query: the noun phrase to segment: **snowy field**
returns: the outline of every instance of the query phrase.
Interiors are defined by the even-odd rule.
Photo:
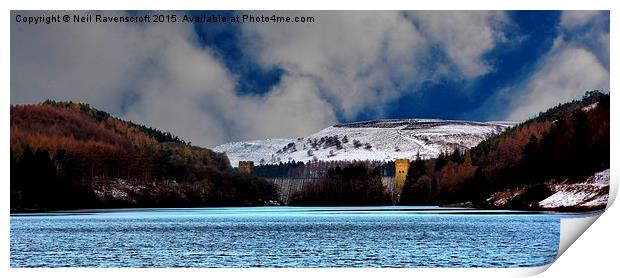
[[[548,209],[554,209],[564,207],[575,207],[587,209],[592,208],[598,208],[605,207],[608,201],[610,180],[610,171],[608,169],[597,173],[584,182],[583,183],[567,184],[557,184],[552,186],[552,190],[556,193],[538,203],[540,207]]]
[[[370,160],[387,161],[399,158],[414,158],[418,152],[423,158],[436,157],[442,151],[450,151],[457,147],[463,149],[472,147],[488,137],[499,133],[515,124],[511,122],[485,122],[453,121],[430,119],[409,119],[405,120],[384,120],[361,122],[331,126],[311,135],[301,138],[266,139],[227,143],[213,148],[218,152],[225,152],[234,167],[242,160],[254,161],[255,165],[294,161],[301,161],[305,162],[313,160],[331,161],[336,160]]]

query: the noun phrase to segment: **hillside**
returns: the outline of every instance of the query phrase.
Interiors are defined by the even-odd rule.
[[[609,195],[610,175],[609,169],[596,173],[585,181],[577,183],[569,183],[551,184],[553,193],[554,194],[539,202],[539,206],[544,209],[556,209],[573,208],[588,210],[599,209],[607,205]]]
[[[10,124],[11,130],[11,209],[42,209],[127,206],[196,206],[244,204],[252,204],[275,198],[273,188],[264,180],[233,172],[226,155],[194,146],[169,133],[113,117],[84,103],[46,101],[40,104],[11,106]]]
[[[351,161],[355,160],[388,161],[397,158],[413,158],[419,153],[421,157],[426,158],[437,157],[441,152],[455,148],[464,149],[472,147],[490,136],[498,134],[514,124],[510,122],[487,122],[457,121],[426,119],[404,119],[402,120],[380,120],[334,125],[306,137],[293,139],[269,139],[227,143],[214,148],[215,151],[226,153],[230,160],[232,165],[236,166],[240,160],[250,160],[257,164],[276,164],[281,162],[285,163],[290,161],[305,162],[316,160],[323,161]]]
[[[598,92],[588,92],[582,99],[556,106],[523,123],[508,129],[502,133],[488,138],[464,153],[441,154],[437,159],[413,162],[405,186],[402,200],[404,204],[423,203],[440,203],[471,202],[480,206],[528,209],[545,208],[550,209],[562,206],[556,197],[541,203],[553,194],[560,196],[575,196],[588,191],[588,198],[577,198],[585,201],[603,198],[608,190],[599,185],[592,185],[588,182],[595,173],[609,169],[610,151],[610,110],[609,95]],[[592,209],[604,208],[604,204],[596,200],[596,206],[577,203],[570,205],[574,208],[585,207]]]
[[[196,147],[170,133],[122,120],[82,103],[48,101],[40,104],[11,106],[11,210],[128,207],[174,207],[252,205],[271,204],[279,197],[274,185],[261,178],[236,172],[229,162],[229,156],[233,166],[240,160],[252,160],[265,166],[254,168],[272,176],[310,176],[316,180],[292,198],[299,204],[366,204],[369,192],[373,192],[372,204],[386,202],[384,191],[378,190],[383,172],[394,173],[394,162],[384,163],[395,158],[413,158],[402,191],[396,193],[398,204],[406,205],[467,203],[477,207],[508,209],[594,210],[604,208],[609,190],[610,118],[609,94],[589,91],[582,99],[556,106],[523,123],[450,121],[440,120],[381,120],[335,125],[304,138],[263,140],[223,144],[212,150]],[[352,160],[372,162],[357,166],[348,166]],[[350,174],[359,173],[363,178]]]
[[[609,95],[596,92],[587,92],[582,99],[559,105],[548,110],[498,136],[489,138],[471,150],[474,161],[486,170],[491,183],[506,185],[554,180],[583,181],[595,173],[609,168],[610,142],[610,110]]]

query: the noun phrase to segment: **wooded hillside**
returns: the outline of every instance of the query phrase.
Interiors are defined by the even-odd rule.
[[[276,197],[273,188],[265,180],[233,172],[226,155],[203,148],[196,147],[167,132],[122,120],[82,103],[46,101],[40,104],[12,106],[10,115],[11,137],[11,209],[44,209],[131,206],[192,206],[257,204]]]
[[[412,162],[401,200],[402,204],[473,202],[484,206],[484,199],[495,192],[509,188],[520,187],[532,188],[533,199],[540,198],[551,193],[545,191],[544,183],[582,181],[596,172],[609,169],[610,153],[610,108],[609,95],[594,91],[586,93],[581,100],[559,105],[496,136],[488,138],[475,147],[464,152],[458,150],[440,155],[438,158],[425,161],[419,160]],[[516,207],[530,205],[531,203],[515,204]]]

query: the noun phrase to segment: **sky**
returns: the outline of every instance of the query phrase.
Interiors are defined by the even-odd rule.
[[[168,131],[199,146],[212,147],[231,141],[271,138],[292,138],[306,136],[333,124],[382,118],[430,118],[484,121],[522,121],[558,104],[580,98],[589,90],[609,91],[609,11],[339,11],[291,12],[277,11],[237,12],[211,11],[174,12],[179,16],[187,14],[234,15],[314,16],[314,23],[149,23],[29,24],[16,22],[15,16],[38,16],[46,13],[38,11],[12,11],[11,16],[11,104],[37,103],[49,99],[87,102],[118,117]],[[141,16],[142,12],[106,11],[104,15]]]

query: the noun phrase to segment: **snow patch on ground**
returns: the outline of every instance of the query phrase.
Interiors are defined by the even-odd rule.
[[[607,169],[607,170],[596,173],[588,179],[587,179],[585,183],[600,187],[608,187],[610,183],[610,169]]]
[[[491,207],[498,208],[507,208],[509,201],[515,197],[525,193],[527,188],[521,187],[519,188],[514,188],[501,191],[495,193],[485,200]]]
[[[598,102],[591,104],[582,108],[581,110],[585,112],[585,111],[589,111],[596,108],[598,106]]]
[[[387,161],[399,158],[414,158],[418,152],[423,158],[436,157],[442,151],[451,150],[456,147],[463,148],[471,148],[483,140],[493,135],[498,134],[515,124],[511,122],[489,122],[455,121],[431,119],[403,119],[399,120],[381,120],[335,125],[303,138],[292,138],[257,140],[227,143],[213,148],[218,152],[225,152],[229,158],[232,166],[237,166],[240,160],[252,161],[257,165],[263,163],[267,164],[284,163],[292,160],[305,162],[315,160],[331,161],[338,160],[366,160]],[[341,142],[346,135],[348,142],[342,142],[341,148],[334,146],[327,146],[313,147],[311,142],[323,138],[337,136]],[[355,144],[356,141],[363,145]]]
[[[590,209],[603,209],[607,204],[609,192],[609,169],[596,173],[592,176],[582,183],[564,184],[557,184],[551,185],[551,190],[556,193],[539,202],[539,207],[547,209],[569,208]]]

